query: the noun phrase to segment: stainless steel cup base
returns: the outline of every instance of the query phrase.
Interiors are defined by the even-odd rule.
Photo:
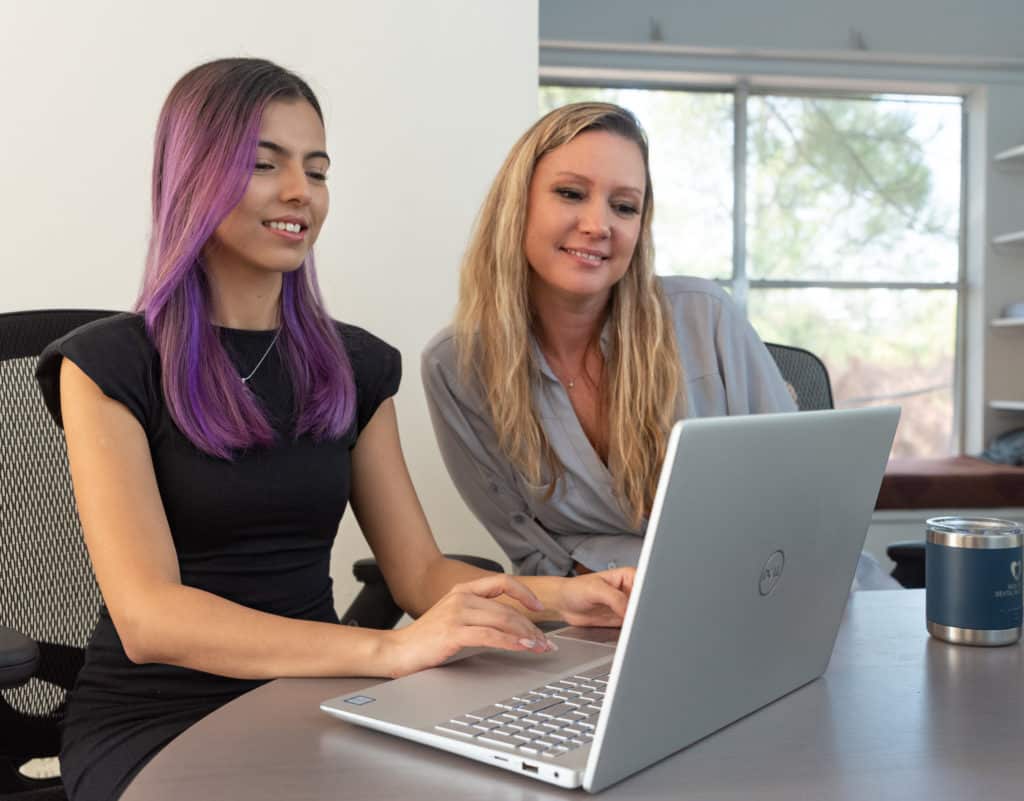
[[[1022,629],[1018,627],[1008,629],[986,630],[967,629],[942,625],[927,620],[927,630],[934,637],[951,643],[975,646],[1001,646],[1013,644],[1021,637]]]

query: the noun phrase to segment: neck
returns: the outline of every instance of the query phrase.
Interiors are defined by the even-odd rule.
[[[581,298],[563,296],[545,292],[531,292],[534,332],[544,352],[558,360],[563,365],[582,364],[587,350],[598,339],[608,314],[609,296]]]
[[[254,270],[238,269],[224,264],[208,265],[207,274],[210,288],[212,321],[214,325],[246,330],[269,330],[280,326],[280,302],[282,287],[282,273],[265,270]]]

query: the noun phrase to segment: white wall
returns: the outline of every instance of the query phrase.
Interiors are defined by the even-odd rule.
[[[332,166],[332,210],[316,249],[323,290],[333,315],[368,328],[401,349],[406,373],[397,401],[405,450],[415,483],[443,548],[498,557],[500,552],[460,503],[437,454],[420,386],[418,360],[421,345],[448,319],[455,300],[458,264],[476,209],[507,148],[537,114],[537,0],[508,3],[497,0],[313,0],[296,6],[261,0],[180,0],[166,5],[109,0],[54,3],[0,0],[0,73],[4,86],[0,149],[0,219],[4,220],[2,311],[62,307],[129,308],[137,290],[147,238],[152,137],[159,108],[173,82],[191,66],[211,58],[233,55],[267,56],[307,77],[324,106]],[[348,514],[334,556],[338,604],[342,609],[355,589],[348,565],[366,550]]]

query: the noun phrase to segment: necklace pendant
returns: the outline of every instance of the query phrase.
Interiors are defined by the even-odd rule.
[[[281,330],[279,326],[271,342],[251,372],[245,376],[239,376],[244,386],[250,381],[257,372],[277,343]]]
[[[567,389],[571,390],[573,389],[575,384],[575,380],[570,380],[566,385]]]

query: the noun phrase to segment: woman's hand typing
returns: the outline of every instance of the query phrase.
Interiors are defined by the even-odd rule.
[[[408,626],[386,633],[386,645],[383,656],[388,676],[398,677],[440,664],[463,648],[484,647],[514,651],[530,651],[540,654],[554,648],[536,625],[514,607],[495,600],[504,594],[528,609],[542,611],[544,607],[535,594],[513,577],[496,574],[455,585],[423,615]]]
[[[563,619],[571,625],[586,626],[621,626],[625,614],[635,575],[635,568],[623,567],[579,576],[564,580],[561,585],[558,602],[558,608]]]

